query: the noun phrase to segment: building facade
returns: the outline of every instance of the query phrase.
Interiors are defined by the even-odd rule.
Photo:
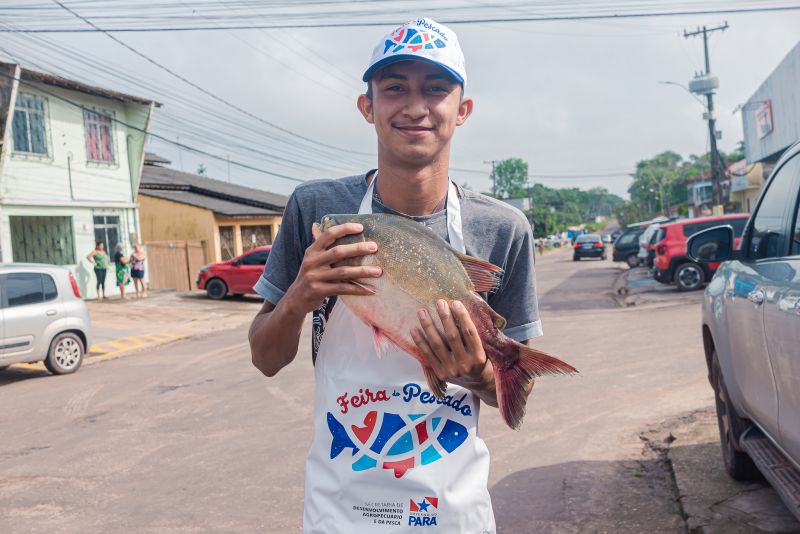
[[[103,242],[113,260],[114,249],[120,244],[127,254],[140,239],[139,218],[136,199],[144,158],[144,149],[152,112],[156,102],[30,70],[14,64],[0,63],[0,127],[2,131],[2,145],[0,153],[0,259],[4,262],[35,262],[69,266],[73,270],[84,298],[96,298],[94,269],[86,258],[97,242]],[[106,295],[117,293],[112,264],[106,279]]]
[[[763,172],[768,175],[779,158],[788,147],[800,138],[800,95],[797,90],[800,86],[800,43],[797,43],[770,75],[741,108],[744,137],[745,155],[748,163],[763,163]]]

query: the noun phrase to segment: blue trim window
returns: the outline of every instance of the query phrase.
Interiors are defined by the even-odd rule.
[[[45,118],[45,103],[43,99],[32,95],[19,94],[17,98],[12,127],[14,152],[19,153],[47,156],[48,152]]]

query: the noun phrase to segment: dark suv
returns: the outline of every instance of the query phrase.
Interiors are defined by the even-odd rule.
[[[618,262],[626,262],[632,268],[638,265],[639,238],[644,232],[646,228],[645,225],[633,228],[628,228],[617,238],[613,246],[613,261]]]

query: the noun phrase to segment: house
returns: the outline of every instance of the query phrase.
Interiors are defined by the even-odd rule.
[[[168,168],[169,161],[153,154],[146,155],[138,197],[140,207],[142,235],[144,243],[195,240],[201,241],[206,263],[225,261],[256,247],[271,244],[277,233],[288,198],[282,195]]]
[[[738,211],[749,213],[755,208],[756,201],[765,182],[765,177],[762,163],[747,164],[747,160],[744,159],[733,163],[726,168],[726,173],[730,178],[730,201],[737,206]]]
[[[154,101],[28,69],[19,65],[0,62],[0,214],[0,261],[5,262],[35,262],[69,266],[73,270],[83,297],[95,298],[95,277],[92,266],[85,258],[98,241],[104,243],[112,258],[115,247],[121,244],[127,253],[139,239],[139,218],[136,199],[144,156],[145,143],[153,109],[161,105]],[[107,274],[106,287],[107,295],[116,293],[113,265]]]

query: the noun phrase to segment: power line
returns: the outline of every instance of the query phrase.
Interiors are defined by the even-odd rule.
[[[203,150],[170,139],[160,135],[151,133],[146,130],[120,120],[112,116],[108,116],[111,121],[143,134],[186,150],[206,156],[221,161],[246,169],[268,175],[300,183],[305,182],[305,180],[269,171],[213,154]],[[0,72],[0,76],[4,77],[35,88],[39,91],[49,96],[65,102],[78,108],[84,111],[95,112],[95,111],[56,93],[43,89],[35,84],[8,74]]]
[[[323,143],[296,133],[264,119],[228,101],[186,78],[178,73],[160,63],[134,48],[105,30],[99,27],[89,20],[71,9],[58,0],[53,0],[53,2],[77,18],[83,21],[97,31],[104,34],[114,41],[143,59],[217,101],[251,118],[287,134],[297,138],[317,145],[332,149],[355,154],[371,156],[371,154],[360,152]]]
[[[440,18],[439,22],[450,25],[485,24],[533,22],[580,21],[603,20],[620,20],[625,19],[728,14],[769,13],[793,11],[800,10],[800,6],[775,6],[773,7],[731,8],[666,11],[619,13],[584,15],[550,15],[523,17],[507,17],[472,19]],[[389,26],[397,21],[377,20],[353,20],[346,22],[312,23],[295,23],[201,26],[141,27],[126,27],[102,29],[91,24],[94,28],[46,28],[0,29],[0,33],[101,33],[172,32],[202,31],[253,30],[286,29],[338,28]],[[67,10],[76,14],[55,0],[53,0]]]

